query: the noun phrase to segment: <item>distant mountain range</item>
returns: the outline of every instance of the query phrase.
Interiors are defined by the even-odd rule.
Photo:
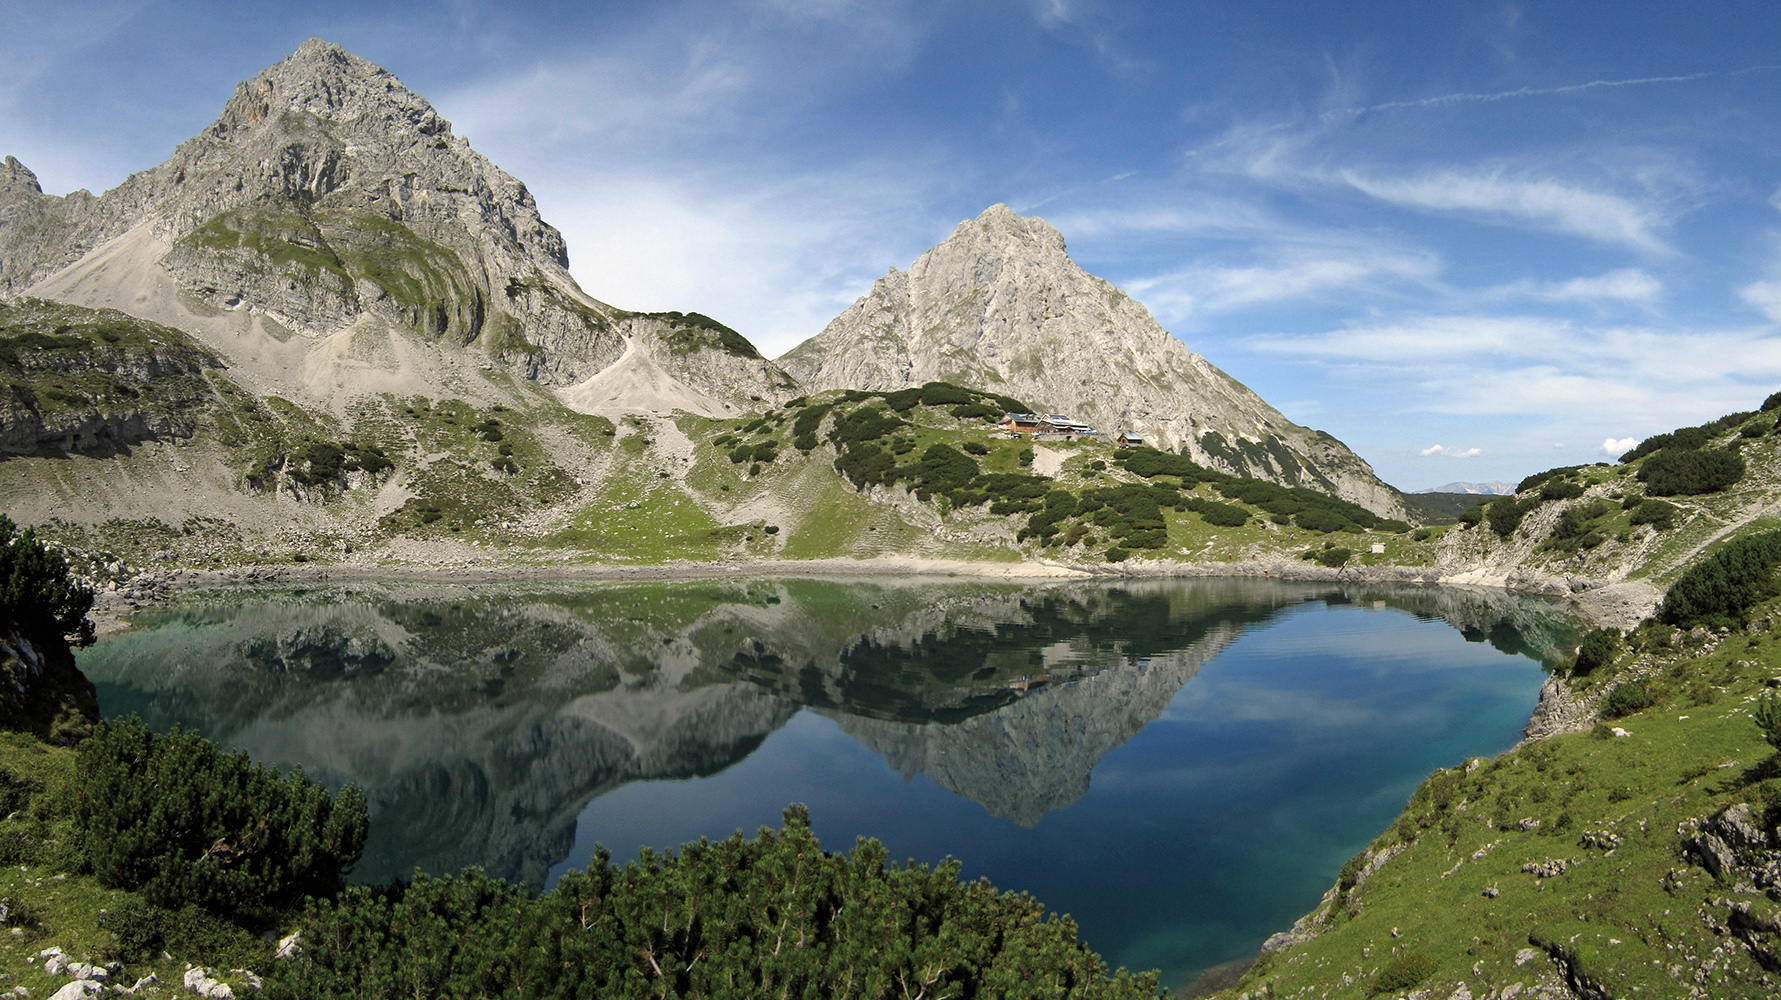
[[[1458,494],[1513,495],[1515,491],[1515,484],[1499,481],[1485,483],[1453,482],[1440,486],[1414,491],[1419,494],[1438,493]]]

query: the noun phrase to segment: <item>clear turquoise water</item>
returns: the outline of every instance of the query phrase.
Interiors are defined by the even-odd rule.
[[[373,805],[372,843],[357,875],[366,881],[477,864],[543,888],[603,844],[617,856],[776,824],[787,803],[805,802],[827,849],[848,850],[857,836],[879,837],[896,857],[962,860],[964,874],[1030,893],[1078,922],[1083,937],[1114,966],[1162,969],[1166,985],[1248,954],[1315,904],[1343,862],[1387,826],[1428,771],[1512,746],[1538,697],[1541,650],[1570,641],[1567,619],[1554,605],[1487,592],[1309,587],[1247,580],[1033,588],[909,583],[789,583],[217,595],[82,653],[108,715],[139,713],[156,726],[191,725],[260,759],[366,789]]]

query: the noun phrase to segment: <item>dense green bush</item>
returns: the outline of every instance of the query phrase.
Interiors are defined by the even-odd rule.
[[[1327,567],[1340,568],[1352,557],[1352,551],[1345,547],[1333,547],[1316,551],[1312,558],[1319,564]]]
[[[74,582],[63,557],[47,549],[36,538],[33,528],[20,529],[5,515],[0,513],[0,623],[32,635],[43,635],[46,628],[82,647],[93,642],[93,624],[86,618],[94,599],[92,591]]]
[[[1695,427],[1681,428],[1669,433],[1656,435],[1643,441],[1633,449],[1620,456],[1619,461],[1625,464],[1666,449],[1682,451],[1704,448],[1716,437],[1740,426],[1756,414],[1750,411],[1739,411]]]
[[[1192,507],[1207,524],[1220,527],[1241,527],[1247,523],[1249,516],[1247,512],[1236,506],[1212,501],[1200,501]]]
[[[74,818],[95,876],[106,887],[140,891],[148,902],[171,910],[191,903],[219,913],[252,915],[287,907],[309,896],[336,893],[361,853],[368,827],[365,799],[348,786],[336,797],[306,779],[299,768],[289,776],[252,764],[243,752],[227,753],[190,730],[156,736],[134,718],[102,726],[80,746],[81,774],[74,791]]]
[[[1584,494],[1585,490],[1583,485],[1567,481],[1559,480],[1545,483],[1540,489],[1539,496],[1540,500],[1546,502],[1576,499]]]
[[[1741,624],[1745,614],[1750,608],[1781,592],[1775,580],[1775,568],[1781,561],[1781,529],[1735,539],[1707,557],[1694,563],[1670,587],[1655,616],[1661,623],[1683,627],[1703,624],[1713,626]]]
[[[950,494],[967,488],[978,475],[981,470],[974,459],[945,444],[935,444],[928,447],[915,467],[913,474],[917,497],[925,502],[934,493]]]
[[[1487,513],[1487,503],[1479,502],[1458,514],[1457,522],[1468,527],[1476,527],[1484,521]]]
[[[1579,675],[1588,675],[1596,669],[1610,663],[1619,655],[1621,635],[1618,629],[1608,628],[1597,628],[1586,634],[1580,644],[1578,653],[1573,665],[1573,672]]]
[[[1668,530],[1674,527],[1678,509],[1675,505],[1662,500],[1652,499],[1641,499],[1631,510],[1630,523],[1635,526],[1651,523],[1657,530]]]
[[[971,440],[963,443],[960,447],[965,453],[976,456],[985,456],[989,454],[991,449],[981,441]]]
[[[1538,498],[1519,500],[1512,496],[1496,498],[1487,505],[1486,516],[1492,530],[1500,537],[1506,538],[1513,534],[1527,513],[1539,504]]]
[[[1526,492],[1556,479],[1561,480],[1581,470],[1583,466],[1568,466],[1555,468],[1531,475],[1526,477],[1517,484],[1514,492],[1518,494]]]
[[[1608,718],[1619,718],[1651,706],[1653,701],[1644,682],[1640,681],[1628,681],[1618,685],[1609,692],[1602,705],[1602,715]]]
[[[679,854],[644,852],[639,861],[615,868],[602,848],[586,873],[568,873],[554,890],[536,899],[473,870],[455,878],[424,878],[390,889],[351,888],[334,901],[317,902],[301,920],[305,948],[299,958],[278,964],[266,987],[269,998],[520,996],[540,998],[789,997],[1039,996],[1150,999],[1158,990],[1155,975],[1108,974],[1100,959],[1079,942],[1069,918],[1050,917],[1031,896],[998,892],[988,882],[960,883],[958,862],[897,868],[877,841],[860,839],[850,855],[825,853],[810,831],[807,813],[796,807],[786,812],[783,831],[685,845]]]
[[[1646,459],[1636,475],[1638,479],[1645,482],[1647,494],[1654,496],[1694,495],[1718,492],[1738,482],[1747,470],[1744,460],[1732,452],[1721,450],[1683,450],[1671,448],[1662,450]]]
[[[1781,699],[1777,699],[1773,692],[1765,692],[1752,709],[1751,716],[1765,740],[1776,752],[1781,752]]]
[[[832,441],[839,445],[862,443],[885,437],[907,425],[901,418],[878,406],[864,406],[837,419],[830,435]]]

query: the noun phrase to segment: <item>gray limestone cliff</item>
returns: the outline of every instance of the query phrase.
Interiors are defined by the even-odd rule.
[[[948,239],[923,254],[906,273],[894,269],[828,327],[778,360],[809,389],[850,388],[892,390],[940,380],[1010,395],[1041,409],[1066,413],[1109,434],[1138,433],[1166,450],[1180,450],[1213,469],[1329,491],[1384,515],[1404,517],[1403,503],[1361,458],[1328,434],[1298,425],[1164,330],[1143,306],[1109,283],[1085,272],[1070,259],[1060,232],[1041,219],[1019,217],[1002,204],[960,224]]]

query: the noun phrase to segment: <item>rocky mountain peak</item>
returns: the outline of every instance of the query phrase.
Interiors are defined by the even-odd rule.
[[[125,312],[195,334],[234,366],[259,366],[247,382],[283,394],[298,390],[335,400],[348,380],[368,391],[377,385],[343,355],[401,358],[400,338],[416,334],[444,348],[441,372],[462,363],[454,351],[473,347],[524,377],[560,387],[582,387],[626,356],[675,389],[661,397],[715,412],[785,394],[790,380],[719,323],[624,313],[586,295],[569,274],[565,240],[543,218],[528,188],[470,146],[433,107],[386,70],[322,39],[309,39],[293,54],[239,85],[217,119],[158,166],[135,174],[102,195],[45,196],[29,171],[10,158],[0,170],[0,297],[18,294]],[[292,364],[282,343],[316,351],[315,364]],[[348,332],[354,339],[350,353],[325,342]]]
[[[7,155],[0,163],[0,206],[21,196],[29,196],[42,195],[41,187],[35,174],[13,156]]]
[[[1068,257],[1063,235],[1042,218],[1017,216],[1006,204],[998,203],[986,209],[974,219],[961,222],[948,239],[928,253],[946,256],[964,254],[976,257],[1034,257],[1042,259]]]
[[[325,40],[311,37],[290,56],[238,86],[217,122],[211,127],[210,134],[223,139],[259,125],[285,111],[299,112],[332,122],[347,122],[370,116],[381,129],[430,136],[450,133],[450,124],[440,117],[427,101],[406,88],[393,74]]]
[[[894,270],[826,328],[779,360],[809,389],[853,388],[890,391],[937,380],[1004,393],[1047,411],[1066,413],[1091,424],[1110,437],[1123,431],[1222,471],[1328,490],[1384,515],[1402,516],[1402,503],[1358,456],[1330,436],[1295,424],[1161,327],[1145,307],[1108,282],[1085,272],[1069,257],[1062,234],[1043,219],[1020,217],[1001,203],[960,224],[947,239],[923,254],[905,275]]]

